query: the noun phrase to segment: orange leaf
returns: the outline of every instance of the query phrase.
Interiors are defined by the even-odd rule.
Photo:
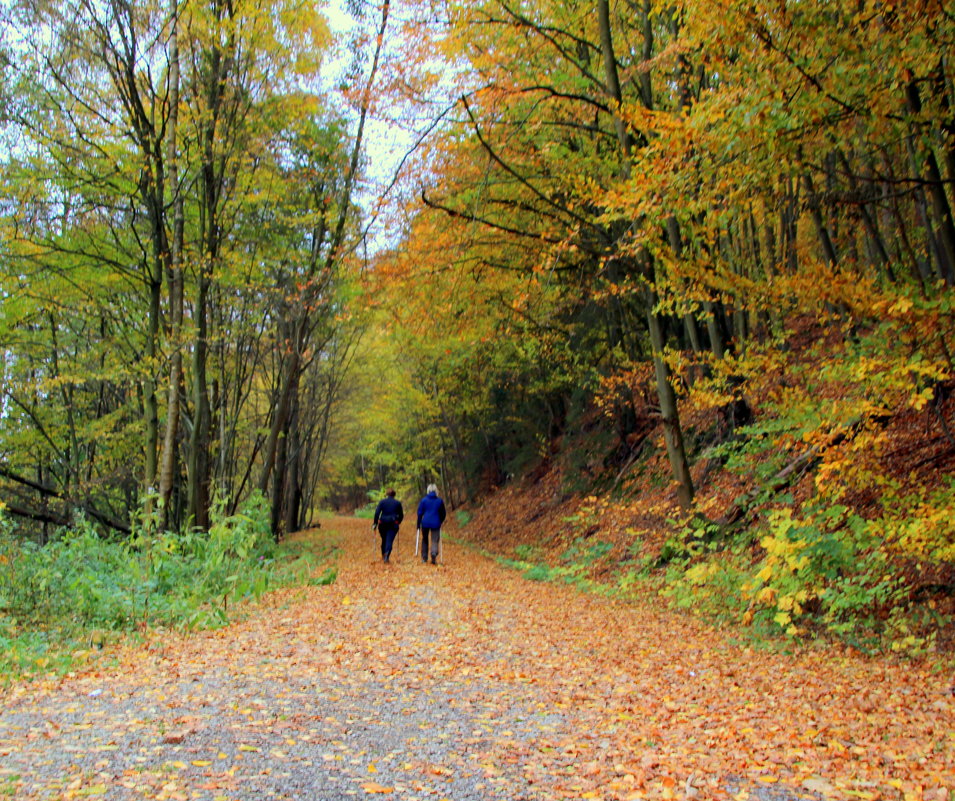
[[[387,787],[374,782],[366,782],[361,785],[365,792],[371,794],[389,794],[394,791],[394,787]]]

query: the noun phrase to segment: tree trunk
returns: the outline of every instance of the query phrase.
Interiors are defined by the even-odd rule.
[[[285,373],[279,394],[276,402],[269,434],[263,453],[263,468],[258,487],[263,494],[267,492],[273,469],[276,465],[276,461],[280,436],[284,430],[289,412],[293,388],[297,384],[300,360],[297,346],[292,344]]]
[[[609,5],[608,0],[598,0],[597,5],[599,33],[604,66],[607,93],[615,105],[613,118],[618,140],[623,157],[622,170],[624,176],[628,176],[630,171],[630,137],[626,124],[617,112],[617,108],[622,102],[622,96],[612,38],[609,15]]]
[[[821,207],[808,166],[803,173],[803,184],[807,194],[807,199],[810,211],[825,259],[830,265],[834,266],[838,264],[838,256],[829,230],[824,220]]]
[[[178,0],[170,0],[169,89],[168,149],[167,153],[169,186],[173,197],[173,232],[169,254],[170,337],[171,352],[167,396],[167,409],[159,476],[158,492],[161,505],[161,527],[168,530],[170,523],[170,504],[174,484],[180,413],[180,386],[182,382],[182,353],[181,342],[183,311],[183,281],[181,265],[184,234],[184,206],[178,178],[178,166],[179,158],[177,141],[180,73],[178,41]]]
[[[688,509],[692,506],[694,490],[681,429],[676,395],[672,385],[670,370],[664,359],[665,342],[660,317],[654,310],[657,298],[651,291],[647,306],[647,319],[653,351],[653,358],[657,389],[664,429],[664,439],[673,476],[677,484],[677,496],[682,509]]]
[[[162,267],[160,263],[156,263],[153,268],[152,275],[149,285],[149,316],[147,326],[146,358],[147,364],[147,378],[144,384],[144,400],[146,429],[145,438],[145,460],[144,483],[148,496],[155,492],[158,464],[159,420],[157,382],[155,377],[158,373],[159,338],[161,306],[161,285]]]
[[[286,459],[288,475],[286,485],[284,507],[284,533],[292,533],[297,529],[299,520],[301,495],[301,473],[300,469],[302,460],[300,426],[300,403],[298,387],[293,396],[286,439],[287,454]]]
[[[193,426],[190,439],[188,489],[188,513],[193,525],[203,530],[209,527],[209,433],[211,424],[207,380],[208,324],[208,305],[209,279],[206,273],[208,267],[202,267],[195,310],[197,329],[193,353],[193,386],[192,390],[194,413]]]
[[[933,149],[926,145],[923,149],[924,162],[935,221],[938,227],[941,254],[944,258],[941,271],[948,287],[955,283],[955,223],[953,219],[952,210],[945,191],[945,186],[941,171]],[[922,112],[922,103],[918,85],[914,82],[909,82],[906,92],[909,109],[915,116]]]

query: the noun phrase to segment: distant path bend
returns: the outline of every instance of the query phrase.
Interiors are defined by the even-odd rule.
[[[787,656],[739,649],[713,630],[648,603],[629,606],[562,586],[529,581],[458,544],[445,544],[445,565],[433,567],[413,558],[414,530],[405,524],[391,565],[381,564],[369,521],[338,517],[322,525],[339,533],[344,550],[335,584],[273,593],[244,621],[228,628],[121,650],[116,667],[96,667],[61,680],[20,685],[0,691],[0,795],[23,799],[83,798],[230,801],[285,799],[316,801],[362,798],[540,801],[545,799],[746,798],[779,801],[808,798],[948,800],[955,783],[955,709],[951,675],[935,675],[916,666],[841,656],[824,649]]]

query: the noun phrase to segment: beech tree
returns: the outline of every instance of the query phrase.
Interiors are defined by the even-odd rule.
[[[688,508],[695,493],[679,406],[708,407],[715,439],[726,439],[750,419],[760,369],[786,370],[786,350],[776,347],[797,317],[846,338],[881,325],[900,339],[878,372],[886,396],[917,404],[936,396],[950,368],[948,306],[951,203],[951,73],[942,46],[952,37],[951,20],[939,3],[910,4],[903,10],[873,2],[835,9],[828,3],[571,3],[450,3],[445,27],[430,27],[431,45],[456,66],[458,101],[430,143],[418,222],[407,227],[412,266],[382,268],[436,284],[443,305],[432,315],[455,313],[455,294],[496,317],[499,342],[534,338],[550,369],[589,389],[599,406],[611,410],[623,442],[634,443],[642,429],[642,383],[653,369],[657,406],[678,498]],[[489,312],[481,282],[505,287],[506,302]],[[839,425],[878,414],[860,398]],[[911,375],[908,395],[899,392],[898,375]],[[571,393],[558,393],[566,415]]]
[[[6,6],[10,105],[5,113],[6,132],[16,144],[2,164],[5,185],[3,279],[7,364],[6,415],[4,435],[4,491],[18,495],[17,511],[46,525],[67,524],[75,507],[128,531],[130,514],[140,505],[164,527],[208,526],[214,498],[229,508],[275,473],[275,446],[265,447],[253,432],[264,414],[278,433],[291,434],[280,393],[260,405],[263,366],[290,341],[318,370],[308,381],[309,393],[335,392],[354,334],[338,323],[352,237],[362,137],[326,110],[332,100],[320,91],[317,74],[328,42],[324,19],[313,4],[264,11],[244,3],[135,4],[118,0],[106,4]],[[295,207],[299,228],[314,233],[311,247],[287,236],[279,246],[261,242],[263,213]],[[300,440],[312,443],[305,452],[319,453],[318,426],[309,410]],[[301,455],[287,463],[296,475],[317,465]],[[282,473],[276,486],[296,485],[297,497],[304,497],[300,479]],[[274,494],[277,522],[288,505],[281,490]],[[306,513],[297,502],[284,524],[299,523]],[[308,363],[282,371],[298,382]],[[289,314],[296,291],[305,317]],[[309,126],[331,132],[325,138],[303,135]],[[116,452],[104,461],[105,434]],[[319,187],[339,181],[325,196]],[[32,445],[15,448],[17,435]]]

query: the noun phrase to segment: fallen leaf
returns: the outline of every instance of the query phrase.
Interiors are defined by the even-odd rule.
[[[375,782],[366,782],[361,785],[363,790],[367,793],[372,794],[389,794],[393,792],[395,788],[384,786]]]

